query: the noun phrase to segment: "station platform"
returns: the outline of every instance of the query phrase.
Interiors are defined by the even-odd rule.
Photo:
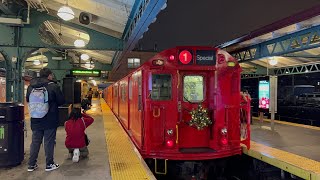
[[[60,169],[50,172],[45,172],[45,158],[43,146],[41,146],[38,159],[39,168],[33,172],[27,172],[27,165],[32,134],[30,127],[30,121],[26,120],[28,130],[27,131],[25,139],[25,158],[20,166],[9,168],[0,168],[0,179],[7,180],[44,180],[42,179],[51,180],[66,180],[90,180],[111,180],[155,179],[144,162],[139,156],[139,154],[135,148],[131,143],[126,133],[121,127],[116,118],[104,101],[105,100],[93,100],[93,106],[87,113],[95,119],[94,123],[87,129],[87,133],[91,141],[89,147],[89,157],[85,159],[80,159],[79,163],[73,163],[71,159],[68,159],[68,152],[65,147],[64,143],[66,135],[64,127],[59,127],[57,131],[57,135],[54,159],[56,163],[60,164]]]
[[[265,121],[261,124],[256,118],[251,127],[251,149],[247,150],[244,146],[243,150],[245,154],[265,162],[281,169],[304,179],[313,180],[320,180],[320,128],[318,127],[297,124],[279,121],[275,121],[275,132],[261,127],[270,126],[270,120]]]

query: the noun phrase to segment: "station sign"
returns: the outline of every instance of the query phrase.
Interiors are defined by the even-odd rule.
[[[101,75],[101,71],[99,70],[71,70],[70,74],[74,76],[78,76],[91,77],[100,77]]]
[[[203,65],[215,65],[216,63],[216,52],[213,50],[197,50],[196,53],[196,64]]]
[[[8,149],[8,126],[7,124],[4,124],[0,125],[0,154],[3,153],[7,153]]]
[[[270,84],[269,79],[260,79],[259,82],[259,109],[264,110],[268,110],[270,105]]]

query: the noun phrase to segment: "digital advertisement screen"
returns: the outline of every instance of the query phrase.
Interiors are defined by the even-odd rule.
[[[264,109],[269,109],[270,97],[270,92],[269,90],[270,84],[268,80],[260,80],[259,83],[259,108]]]

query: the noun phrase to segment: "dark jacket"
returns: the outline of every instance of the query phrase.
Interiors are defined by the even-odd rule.
[[[30,81],[30,84],[27,90],[26,99],[27,102],[29,102],[29,97],[31,92],[33,88],[43,87],[43,86],[47,88],[48,93],[49,109],[48,113],[42,118],[31,118],[31,129],[34,130],[44,130],[56,128],[59,126],[59,117],[58,106],[64,105],[65,101],[65,100],[60,88],[56,83],[52,82],[51,83],[48,79],[42,78],[35,78]]]

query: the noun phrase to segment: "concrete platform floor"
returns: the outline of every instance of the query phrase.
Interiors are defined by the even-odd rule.
[[[304,157],[320,162],[320,130],[316,130],[308,128],[288,125],[284,124],[275,123],[275,131],[268,130],[260,128],[260,125],[258,121],[254,121],[251,127],[251,140],[258,143],[285,151]],[[265,122],[261,125],[270,127],[270,122]]]
[[[11,168],[0,168],[0,180],[64,180],[66,179],[71,180],[111,180],[107,151],[102,114],[99,100],[93,100],[93,107],[87,113],[93,117],[96,121],[86,130],[91,141],[89,148],[89,158],[80,160],[79,163],[73,163],[71,159],[67,159],[68,153],[64,144],[66,134],[64,128],[65,127],[59,127],[57,131],[57,144],[55,150],[55,162],[60,164],[60,169],[50,172],[45,172],[45,158],[43,146],[41,147],[38,159],[39,168],[33,172],[27,172],[27,163],[28,159],[32,133],[30,129],[30,121],[26,120],[28,129],[26,138],[25,139],[25,158],[21,165]]]

